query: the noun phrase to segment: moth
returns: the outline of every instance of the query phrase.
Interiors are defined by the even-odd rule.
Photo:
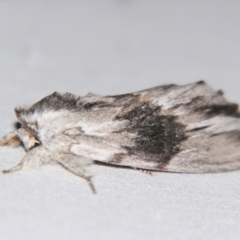
[[[29,107],[17,107],[15,111],[19,124],[19,128],[0,139],[0,145],[23,146],[26,151],[26,155],[18,165],[8,170],[4,170],[3,173],[11,173],[26,168],[31,168],[46,164],[56,164],[87,181],[93,192],[96,192],[87,168],[92,164],[103,164],[109,166],[117,166],[150,171],[162,171],[184,173],[195,173],[220,172],[240,169],[240,116],[237,104],[228,102],[223,96],[223,91],[213,91],[203,80],[195,83],[180,86],[172,84],[160,86],[132,93],[112,96],[102,96],[90,93],[83,97],[77,96],[70,93],[63,94],[55,92]]]

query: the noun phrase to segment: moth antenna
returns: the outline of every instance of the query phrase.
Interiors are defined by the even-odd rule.
[[[17,147],[17,146],[21,145],[21,141],[18,136],[16,132],[10,132],[10,133],[6,135],[0,139],[0,146],[9,145],[13,147]]]

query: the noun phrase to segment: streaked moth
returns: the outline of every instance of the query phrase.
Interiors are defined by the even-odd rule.
[[[101,96],[90,93],[83,97],[77,96],[70,93],[61,94],[56,92],[44,98],[30,107],[26,108],[21,107],[14,109],[19,123],[19,128],[0,139],[0,145],[23,146],[26,151],[26,155],[17,166],[3,172],[8,173],[45,164],[57,164],[74,174],[86,180],[89,184],[93,192],[96,192],[87,168],[92,164],[103,164],[109,166],[117,166],[150,171],[160,171],[190,173],[220,172],[240,169],[240,116],[237,104],[229,103],[223,96],[223,91],[213,91],[203,80],[195,83],[181,86],[172,84],[160,86],[128,94],[111,96]]]

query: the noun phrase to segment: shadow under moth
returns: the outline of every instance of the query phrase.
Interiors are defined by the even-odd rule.
[[[72,173],[87,180],[94,194],[95,189],[87,169],[91,164],[102,164],[110,166],[126,167],[148,171],[162,171],[188,173],[220,172],[240,169],[240,116],[237,104],[229,103],[223,96],[223,91],[213,91],[203,80],[195,83],[181,86],[172,84],[160,86],[132,93],[113,96],[101,96],[90,93],[83,97],[78,96],[68,93],[61,94],[56,92],[44,98],[30,107],[26,108],[21,107],[14,109],[19,123],[19,129],[12,132],[0,139],[0,145],[23,146],[26,151],[26,155],[18,165],[8,170],[4,170],[3,173],[8,173],[45,164],[58,164]]]

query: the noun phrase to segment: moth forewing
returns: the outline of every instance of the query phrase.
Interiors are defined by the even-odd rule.
[[[44,98],[28,108],[16,108],[16,115],[21,124],[21,128],[7,135],[0,140],[0,145],[24,146],[27,152],[22,161],[15,167],[4,172],[10,172],[22,169],[26,166],[38,166],[44,164],[58,164],[70,172],[87,180],[93,192],[95,192],[87,167],[94,163],[138,169],[149,171],[161,171],[194,173],[203,172],[218,172],[240,169],[240,117],[237,103],[229,103],[223,96],[222,91],[214,91],[202,81],[191,84],[180,86],[172,84],[160,86],[133,93],[113,96],[103,96],[91,94],[81,97],[69,93],[61,94],[56,92]]]

